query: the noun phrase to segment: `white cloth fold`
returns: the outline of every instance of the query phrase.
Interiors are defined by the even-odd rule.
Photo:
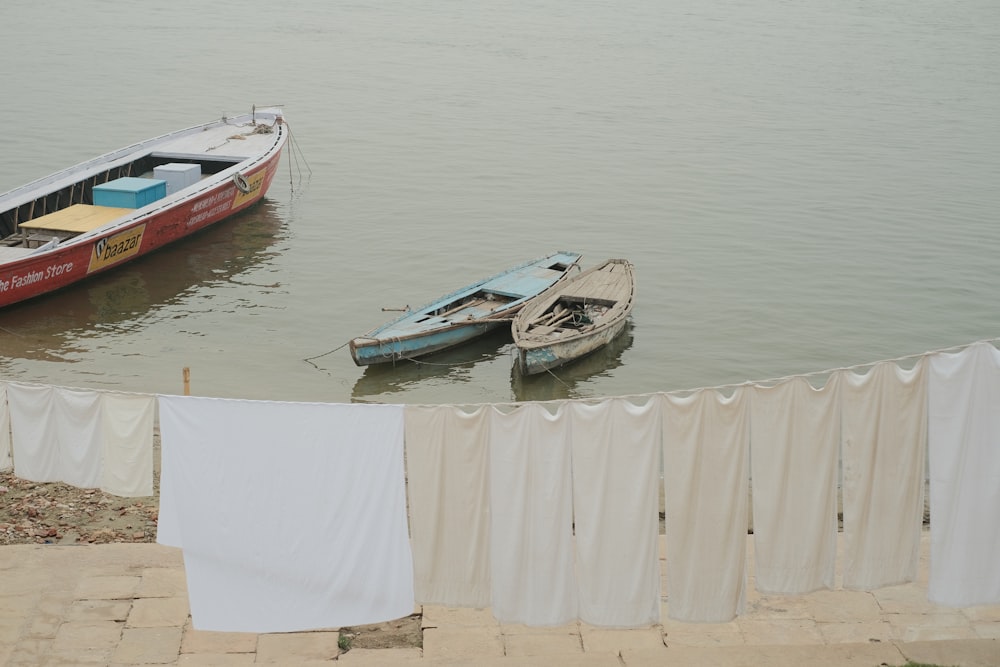
[[[493,613],[500,622],[533,625],[562,625],[577,618],[578,604],[573,562],[571,460],[569,432],[564,409],[551,415],[542,404],[522,404],[506,415],[494,407],[490,408],[491,569]]]
[[[457,406],[406,406],[405,411],[405,441],[411,538],[413,551],[415,596],[418,603],[457,607],[490,607],[490,546],[488,408],[480,407],[469,414]]]
[[[991,343],[975,343],[956,354],[940,353],[931,355],[928,382],[928,428],[931,516],[931,554],[928,596],[932,602],[957,607],[1000,603],[1000,446],[1000,352]]]
[[[921,358],[911,370],[905,370],[892,362],[880,362],[863,375],[847,370],[841,372],[844,560],[843,583],[844,588],[867,590],[911,581],[916,577],[924,504],[926,433],[926,365]]]
[[[686,397],[663,396],[663,456],[667,566],[668,616],[673,619],[691,622],[728,622],[744,610],[747,579],[746,549],[748,525],[749,463],[749,391],[738,389],[728,398],[714,390],[701,390]]]
[[[6,383],[0,381],[0,471],[6,471],[12,469],[13,465],[11,442],[10,420],[8,404]]]
[[[104,446],[102,427],[101,393],[94,391],[62,388],[56,387],[53,394],[56,408],[53,418],[57,421],[56,430],[60,455],[61,481],[82,488],[100,487],[102,479]]]
[[[169,486],[183,550],[193,625],[201,630],[271,633],[374,623],[410,615],[414,607],[412,558],[406,524],[402,406],[295,403],[161,396],[159,402],[163,451],[171,450],[171,466],[161,472],[174,478]]]
[[[156,401],[154,395],[131,394],[107,392],[101,395],[101,425],[103,437],[101,489],[107,493],[127,497],[152,496],[154,492],[153,485],[153,441]]]
[[[15,475],[24,479],[41,482],[61,481],[61,470],[54,412],[54,387],[46,385],[29,385],[17,383],[8,383],[7,388]]]
[[[570,402],[567,407],[572,441],[572,477],[579,607],[579,619],[594,626],[628,627],[647,626],[660,621],[660,582],[658,544],[658,491],[661,447],[660,401],[650,397],[643,405],[636,405],[623,398],[611,398],[592,404],[579,401]]]
[[[822,389],[814,389],[804,377],[796,377],[771,387],[754,385],[752,389],[750,439],[756,585],[760,592],[779,594],[805,593],[834,586],[837,528],[837,465],[839,450],[839,405],[837,399],[837,378],[834,374]]]
[[[180,481],[183,472],[180,468],[181,454],[181,447],[179,443],[175,446],[173,439],[164,436],[163,427],[163,419],[161,415],[160,422],[160,468],[159,501],[156,542],[163,545],[183,549],[179,503],[178,499],[181,493]],[[158,397],[158,406],[162,406],[162,399]],[[183,428],[180,433],[184,433]]]
[[[100,393],[94,391],[72,389],[52,386],[9,383],[8,389],[15,474],[22,478],[38,482],[62,482],[83,488],[98,488],[101,481],[103,443],[101,433]]]

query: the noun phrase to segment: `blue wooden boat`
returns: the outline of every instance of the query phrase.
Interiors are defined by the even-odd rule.
[[[474,339],[501,325],[509,325],[516,313],[532,298],[570,276],[570,271],[578,266],[581,255],[574,252],[560,251],[511,268],[446,295],[421,308],[406,311],[402,316],[350,341],[350,353],[358,366],[418,358]]]

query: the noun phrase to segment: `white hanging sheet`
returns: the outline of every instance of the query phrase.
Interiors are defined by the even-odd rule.
[[[843,587],[851,589],[868,590],[913,581],[917,570],[924,503],[926,432],[926,366],[922,358],[911,370],[905,370],[892,362],[879,362],[863,375],[845,369],[841,374],[844,556]]]
[[[104,392],[101,396],[102,432],[103,438],[101,490],[111,494],[128,497],[153,496],[153,437],[156,401],[154,396],[111,392]]]
[[[155,402],[152,396],[74,389],[51,386],[9,383],[9,393],[11,441],[15,459],[15,474],[22,478],[40,482],[61,482],[83,488],[99,488],[111,494],[123,496],[153,496],[153,413]]]
[[[60,479],[68,484],[83,488],[99,487],[103,477],[103,465],[104,443],[102,429],[101,393],[95,391],[61,388],[57,387],[54,391],[56,410],[54,418],[58,420],[57,429],[62,473]]]
[[[455,607],[490,607],[490,524],[488,463],[489,407],[480,407],[469,414],[456,406],[436,406],[406,406],[405,411],[405,441],[411,537],[413,551],[415,596],[418,603]]]
[[[928,596],[932,602],[957,607],[1000,603],[1000,448],[1000,353],[991,343],[975,343],[957,354],[937,353],[929,356],[928,401],[928,426],[931,516],[931,554]]]
[[[490,423],[491,569],[493,613],[500,622],[542,626],[565,624],[577,618],[578,605],[573,562],[571,460],[568,421],[563,410],[552,416],[541,403],[519,405],[507,415],[491,406]]]
[[[54,387],[45,385],[28,385],[17,383],[8,383],[7,388],[15,475],[24,479],[40,482],[61,481],[61,468],[54,411]]]
[[[594,626],[627,627],[649,626],[660,621],[660,582],[658,544],[658,495],[661,430],[659,401],[652,397],[643,405],[636,405],[623,398],[611,398],[592,404],[576,400],[567,404],[572,442],[572,475],[579,605],[579,619]]]
[[[10,419],[7,398],[7,392],[6,383],[0,382],[0,471],[6,471],[12,469],[13,465],[11,444]]]
[[[805,593],[834,586],[837,527],[837,467],[840,433],[836,375],[821,389],[814,389],[804,377],[796,377],[771,387],[752,386],[750,446],[754,533],[756,588],[763,593],[784,594]]]
[[[691,622],[728,622],[744,610],[747,580],[747,555],[749,472],[749,391],[738,387],[728,399],[714,390],[701,390],[683,398],[667,395],[663,397],[663,457],[667,559],[668,616],[673,619]]]
[[[201,630],[265,633],[297,631],[381,622],[412,614],[414,604],[412,559],[406,525],[402,406],[290,403],[170,396],[159,397],[162,447],[172,449],[172,491],[184,557],[193,626]]]
[[[8,383],[8,391],[15,473],[19,477],[38,482],[62,482],[82,488],[96,488],[100,486],[102,474],[103,443],[101,432],[100,393],[93,391],[50,386]]]

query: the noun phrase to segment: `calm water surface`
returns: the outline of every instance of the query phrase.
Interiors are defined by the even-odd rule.
[[[996,289],[1000,268],[1000,5],[992,0],[852,2],[558,2],[518,3],[298,2],[285,11],[263,2],[80,3],[7,0],[0,10],[0,87],[6,101],[0,191],[134,141],[258,105],[284,104],[295,142],[264,204],[240,218],[79,287],[0,313],[0,379],[146,392],[181,393],[183,367],[191,367],[193,394],[305,401],[482,402],[633,394],[757,380],[879,360],[1000,336]],[[559,248],[581,251],[588,267],[608,257],[627,257],[637,266],[638,298],[628,333],[602,353],[551,376],[523,379],[512,373],[511,343],[503,333],[420,364],[364,369],[354,367],[344,343],[392,317],[381,309],[423,304],[466,283]]]

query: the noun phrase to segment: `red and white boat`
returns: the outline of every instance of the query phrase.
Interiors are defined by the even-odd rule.
[[[276,173],[289,130],[280,109],[262,109],[159,136],[73,166],[0,195],[0,308],[57,290],[137,258],[253,206],[264,197]]]

